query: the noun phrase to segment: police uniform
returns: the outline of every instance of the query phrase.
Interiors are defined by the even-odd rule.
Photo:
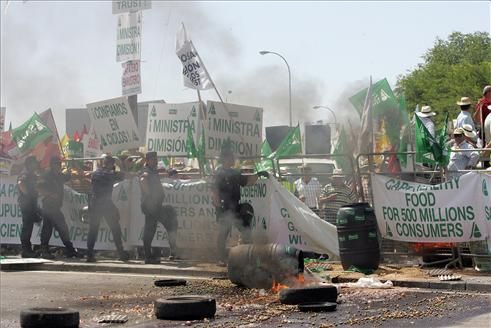
[[[115,245],[118,251],[121,260],[125,261],[129,258],[128,254],[124,250],[122,242],[122,234],[119,222],[120,218],[119,211],[112,200],[113,184],[124,179],[124,174],[105,167],[100,167],[93,173],[91,178],[92,188],[92,194],[90,199],[89,208],[90,217],[89,220],[89,229],[87,241],[88,254],[87,259],[88,262],[94,262],[95,260],[93,252],[98,233],[101,220],[103,216],[112,232]]]
[[[41,189],[46,190],[49,194],[45,196],[42,201],[42,205],[43,225],[41,231],[41,241],[42,257],[49,258],[54,257],[48,252],[49,243],[53,230],[53,228],[57,230],[61,239],[67,250],[66,255],[69,257],[78,256],[78,254],[70,240],[68,227],[65,221],[65,217],[61,211],[64,195],[64,183],[70,179],[69,175],[65,175],[54,171],[51,167],[42,177],[40,184]],[[57,160],[52,160],[50,164]]]
[[[177,217],[175,209],[171,206],[163,206],[162,203],[164,199],[164,191],[157,169],[146,165],[145,166],[140,175],[141,179],[145,179],[148,184],[149,193],[146,195],[142,189],[141,209],[145,216],[145,225],[143,235],[143,244],[145,256],[145,261],[148,263],[160,262],[152,257],[151,247],[152,241],[156,231],[157,223],[161,222],[164,226],[167,232],[170,246],[171,256],[175,256],[176,247],[177,221]],[[151,152],[147,154],[147,159],[157,155],[155,154],[157,153]]]
[[[21,257],[34,257],[35,255],[32,249],[32,245],[30,241],[34,223],[42,221],[39,213],[40,211],[37,204],[38,196],[37,186],[38,178],[35,172],[31,172],[26,169],[18,178],[18,184],[22,183],[25,187],[27,193],[23,193],[19,188],[19,193],[18,202],[21,210],[22,218],[22,226],[20,236],[22,250]],[[26,162],[26,167],[28,164],[29,158]],[[35,159],[33,159],[34,163]]]

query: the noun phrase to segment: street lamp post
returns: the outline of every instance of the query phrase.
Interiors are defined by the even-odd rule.
[[[336,127],[337,127],[337,120],[334,110],[333,111],[330,107],[326,106],[318,105],[319,106],[314,106],[313,109],[326,109],[331,112],[334,118],[334,122]]]
[[[286,65],[288,70],[289,84],[289,126],[292,127],[292,101],[291,82],[291,74],[290,67],[286,59],[280,54],[275,52],[269,51],[260,51],[259,54],[264,55],[269,54],[273,54],[278,56],[284,61]]]

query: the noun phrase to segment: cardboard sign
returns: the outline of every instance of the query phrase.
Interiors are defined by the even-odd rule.
[[[123,69],[122,80],[122,95],[125,96],[136,95],[141,93],[141,79],[140,60],[135,60],[133,61],[129,61],[122,64]]]
[[[194,142],[197,144],[197,133],[200,107],[198,102],[190,102],[192,103],[173,104],[153,103],[149,105],[146,140],[147,151],[156,151],[159,156],[187,156],[188,129],[192,129],[192,134],[195,138]]]
[[[116,60],[117,62],[133,60],[139,60],[141,55],[141,44],[142,22],[142,16],[141,12],[137,12],[133,13],[127,13],[119,15],[118,18],[116,50]]]
[[[222,145],[227,139],[231,140],[234,153],[237,157],[259,157],[261,154],[263,109],[261,108],[230,104],[224,104],[220,102],[207,101],[207,121],[205,125],[206,147],[206,156],[219,156]]]
[[[119,14],[129,12],[139,11],[142,10],[151,9],[151,0],[113,0],[112,3],[112,13],[115,14]]]
[[[137,148],[143,144],[139,136],[138,131],[126,96],[113,99],[87,104],[88,111],[91,123],[100,141],[103,151],[115,154],[119,151],[133,148]]]
[[[90,158],[99,157],[102,153],[100,147],[100,142],[98,137],[92,125],[91,126],[88,133],[88,134],[85,135],[82,140],[84,153],[84,157],[86,158]]]

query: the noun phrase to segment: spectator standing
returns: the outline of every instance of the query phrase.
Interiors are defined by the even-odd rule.
[[[432,119],[432,117],[436,115],[436,113],[432,111],[431,107],[429,106],[423,106],[419,112],[416,112],[421,121],[424,125],[429,133],[434,137],[435,137],[435,125]]]
[[[483,97],[479,99],[476,105],[475,110],[472,116],[476,126],[478,127],[480,139],[484,140],[483,127],[484,129],[484,123],[487,117],[491,112],[489,108],[491,105],[491,85],[486,85],[483,90]]]
[[[460,106],[461,111],[458,116],[455,128],[462,128],[464,124],[468,124],[471,125],[473,130],[475,130],[475,128],[473,120],[469,111],[471,107],[471,103],[470,98],[466,97],[462,97],[460,101],[456,104]]]
[[[321,194],[322,187],[320,183],[316,177],[312,177],[312,168],[306,165],[299,166],[301,172],[303,176],[295,181],[295,187],[298,194],[298,198],[304,202],[308,207],[315,211],[319,209],[319,198]]]
[[[22,249],[21,253],[21,257],[26,258],[31,258],[36,257],[36,253],[32,249],[32,245],[30,241],[32,234],[34,223],[41,221],[40,212],[37,202],[38,200],[38,193],[37,188],[39,164],[35,156],[30,156],[25,159],[25,167],[23,172],[19,176],[17,182],[19,193],[18,200],[22,216],[22,226],[20,236],[21,245]]]
[[[119,211],[112,199],[113,185],[117,182],[124,180],[124,173],[115,171],[115,159],[109,155],[104,155],[102,167],[98,168],[92,175],[91,179],[92,185],[92,194],[89,206],[90,216],[88,237],[87,238],[87,262],[96,262],[94,251],[95,242],[96,242],[102,217],[104,217],[112,232],[115,245],[118,252],[120,260],[125,261],[129,260],[129,254],[124,250],[122,242],[122,235],[121,228],[119,223],[120,219]]]
[[[345,178],[342,174],[342,170],[338,169],[335,169],[332,176],[332,183],[327,185],[323,188],[319,199],[319,203],[324,210],[324,218],[328,223],[336,224],[336,218],[338,210],[341,206],[357,202],[358,198],[356,194],[351,188],[347,186],[345,182]]]
[[[450,160],[447,169],[447,179],[459,176],[466,172],[460,172],[458,171],[470,169],[476,165],[479,159],[479,153],[475,151],[473,146],[466,142],[464,135],[464,131],[462,128],[458,128],[453,131],[454,139],[454,143],[451,150]]]
[[[53,259],[56,257],[49,252],[49,242],[53,232],[53,228],[57,230],[62,241],[66,248],[66,257],[81,257],[70,240],[68,227],[66,223],[64,215],[61,211],[64,197],[64,183],[71,178],[70,173],[64,174],[61,171],[61,160],[56,156],[50,158],[48,171],[43,175],[39,184],[39,190],[42,197],[42,205],[43,225],[41,231],[41,257],[47,259]]]

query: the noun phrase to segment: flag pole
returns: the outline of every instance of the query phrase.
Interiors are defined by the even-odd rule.
[[[204,110],[200,91],[199,89],[196,89],[198,97],[199,103],[198,125],[198,127],[200,130],[204,129],[204,123],[203,121],[206,117],[206,111]],[[198,163],[200,171],[203,177],[205,172],[204,167],[204,163],[202,163],[199,159],[199,150],[198,152]],[[200,143],[199,141],[202,133],[198,133],[198,129],[196,130],[198,141],[198,146],[196,147],[200,147]],[[205,67],[204,64],[203,67]],[[210,80],[211,82],[211,77]]]

